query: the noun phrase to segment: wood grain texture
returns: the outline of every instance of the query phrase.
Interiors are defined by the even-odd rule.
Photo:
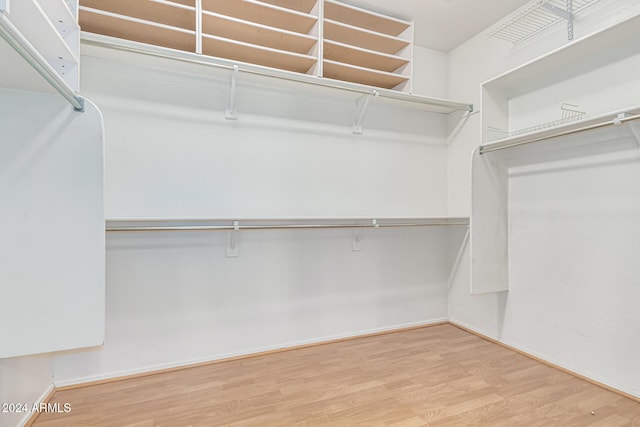
[[[71,413],[42,413],[33,426],[140,426],[329,425],[368,425],[391,426],[452,425],[607,426],[640,424],[640,403],[543,364],[451,325],[441,325],[259,356],[57,392],[50,403],[71,403]]]

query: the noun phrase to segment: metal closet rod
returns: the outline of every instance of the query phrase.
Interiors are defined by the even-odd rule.
[[[69,86],[38,51],[10,21],[4,14],[0,12],[0,36],[42,76],[49,84],[73,106],[75,110],[80,112],[84,111],[84,99],[77,96]]]
[[[484,154],[490,152],[514,147],[542,141],[558,137],[587,131],[604,127],[620,125],[626,122],[640,119],[640,114],[622,118],[617,118],[607,121],[561,132],[546,136],[539,137],[502,145],[497,145],[500,143],[486,145],[480,146],[479,153]]]
[[[468,221],[461,219],[429,222],[421,223],[378,223],[375,219],[366,224],[311,224],[249,225],[242,225],[238,224],[232,225],[145,225],[124,226],[106,225],[106,232],[133,232],[156,231],[218,231],[241,230],[265,230],[304,229],[334,229],[357,228],[387,228],[410,227],[442,226],[449,225],[468,225]]]
[[[82,33],[82,39],[83,43],[92,45],[112,48],[127,52],[142,54],[149,56],[175,60],[225,69],[232,70],[237,67],[240,72],[276,78],[283,80],[328,87],[365,94],[372,94],[376,91],[380,97],[445,108],[460,111],[473,112],[475,107],[471,104],[403,93],[381,88],[368,87],[364,85],[325,78],[321,78],[304,74],[298,75],[292,72],[267,68],[256,67],[246,64],[238,64],[232,61],[227,61],[216,58],[208,60],[206,56],[188,52],[174,51],[169,54],[163,52],[161,47],[147,46],[143,48],[137,46],[137,43],[119,39],[115,42],[104,41],[105,36],[97,36],[87,33]]]

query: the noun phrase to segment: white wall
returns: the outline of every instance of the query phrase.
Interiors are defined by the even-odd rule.
[[[106,217],[212,217],[232,219],[270,217],[397,217],[444,216],[446,211],[445,117],[372,100],[364,121],[364,135],[353,135],[350,130],[358,111],[356,94],[239,75],[238,121],[224,120],[224,109],[228,98],[229,72],[92,49],[84,49],[82,89],[104,109],[106,132]],[[448,266],[446,250],[447,237],[445,227],[366,230],[361,252],[352,251],[353,230],[241,231],[238,258],[226,258],[224,232],[109,234],[107,242],[107,337],[103,349],[59,356],[54,360],[55,384],[61,385],[299,344],[446,319]]]
[[[5,89],[0,89],[0,122],[2,130],[0,145],[0,218],[3,224],[0,234],[0,378],[0,403],[27,403],[28,413],[0,413],[0,426],[14,426],[25,421],[31,414],[31,406],[41,401],[52,388],[53,371],[49,352],[101,345],[104,336],[104,223],[102,199],[103,179],[102,125],[99,111],[87,101],[85,113],[75,112],[67,102],[55,95]],[[36,356],[23,356],[35,353],[48,353]]]
[[[245,231],[240,234],[238,258],[225,258],[225,233],[180,233],[110,234],[107,249],[107,334],[105,346],[99,350],[55,357],[55,381],[58,385],[167,367],[398,327],[415,325],[446,319],[447,303],[446,279],[448,274],[444,248],[445,230],[441,226],[418,230],[367,230],[362,239],[362,252],[352,252],[352,230],[270,231]]]
[[[415,94],[438,98],[448,98],[449,57],[447,54],[424,47],[414,45],[413,50],[413,75],[412,92]]]
[[[0,403],[27,403],[30,411],[32,405],[37,402],[41,402],[52,389],[53,372],[50,355],[38,355],[0,360]],[[0,414],[0,427],[14,427],[18,425],[23,425],[30,416],[31,412],[9,412]]]
[[[451,320],[634,395],[640,396],[640,379],[635,360],[639,359],[640,314],[628,301],[638,301],[637,270],[631,258],[636,251],[640,232],[633,220],[640,212],[637,202],[640,190],[636,184],[639,178],[637,146],[627,139],[620,148],[610,145],[606,152],[571,151],[558,160],[538,158],[536,163],[511,169],[509,177],[509,292],[469,296],[469,253],[465,254],[449,292],[449,316]],[[451,53],[449,96],[470,100],[479,106],[482,82],[564,44],[563,30],[560,26],[517,47],[479,35]],[[481,143],[480,115],[475,113],[450,138],[448,159],[449,211],[450,215],[464,215],[469,212],[470,192],[470,158],[472,149]],[[576,22],[576,37],[580,37],[640,12],[638,2],[602,0],[586,10]]]

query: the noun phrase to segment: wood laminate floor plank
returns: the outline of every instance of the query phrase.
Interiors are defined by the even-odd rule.
[[[71,413],[42,413],[33,425],[37,427],[80,426],[156,427],[171,426],[280,426],[293,425],[382,426],[469,425],[514,426],[640,426],[640,403],[548,366],[450,325],[439,325],[242,359],[56,392],[50,403],[71,403]]]

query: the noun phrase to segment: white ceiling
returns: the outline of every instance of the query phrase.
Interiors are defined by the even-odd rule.
[[[363,0],[342,0],[347,3],[398,18],[414,21],[414,41],[416,45],[433,49],[444,52],[448,52],[531,0]]]

